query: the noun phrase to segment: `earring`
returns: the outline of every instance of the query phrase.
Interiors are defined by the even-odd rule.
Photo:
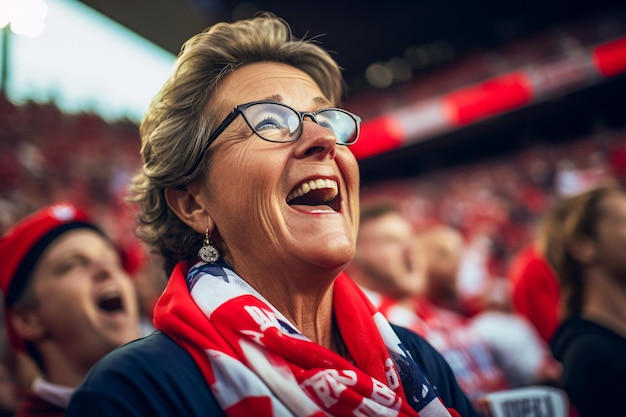
[[[207,227],[205,238],[202,246],[199,250],[198,255],[201,260],[208,263],[212,263],[216,262],[219,258],[219,253],[216,247],[212,243],[209,234],[208,228]]]

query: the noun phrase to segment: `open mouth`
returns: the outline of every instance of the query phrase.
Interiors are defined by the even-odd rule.
[[[292,190],[287,198],[287,204],[291,206],[306,206],[310,210],[332,211],[337,212],[340,210],[340,200],[337,181],[329,179],[315,179],[302,182]]]
[[[110,293],[105,293],[98,297],[97,304],[100,310],[106,313],[123,313],[125,310],[123,300],[119,293],[113,292],[108,292]]]

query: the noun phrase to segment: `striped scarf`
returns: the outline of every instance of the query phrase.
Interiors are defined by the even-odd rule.
[[[191,354],[203,374],[221,407],[229,417],[249,416],[252,409],[256,416],[419,416],[425,417],[458,416],[455,411],[446,409],[419,368],[382,315],[376,311],[363,293],[346,275],[340,274],[334,282],[334,312],[338,327],[349,353],[349,360],[307,338],[265,299],[224,263],[199,263],[190,268],[183,263],[177,265],[155,309],[155,326],[173,338]]]

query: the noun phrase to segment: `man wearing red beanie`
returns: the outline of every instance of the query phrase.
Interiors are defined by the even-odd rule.
[[[4,297],[5,317],[10,344],[15,352],[24,351],[39,365],[42,377],[35,379],[29,392],[24,396],[16,417],[47,416],[63,416],[71,395],[96,361],[115,348],[139,337],[139,314],[135,289],[129,275],[124,271],[119,254],[107,236],[91,222],[85,214],[72,205],[63,203],[48,206],[21,220],[0,239],[0,288]]]

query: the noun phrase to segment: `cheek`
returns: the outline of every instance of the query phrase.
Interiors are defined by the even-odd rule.
[[[231,200],[242,202],[254,195],[254,191],[261,191],[266,188],[265,183],[273,184],[277,182],[285,164],[280,156],[268,149],[249,145],[257,143],[251,138],[233,145],[221,151],[213,157],[211,165],[208,172],[207,189],[210,198],[214,200],[221,198],[227,198]]]
[[[598,252],[600,257],[605,258],[607,262],[621,264],[626,264],[626,258],[624,254],[626,250],[626,233],[621,232],[619,233],[615,232],[610,239],[606,239],[604,243]]]
[[[54,280],[53,282],[47,283],[38,287],[37,292],[38,305],[40,306],[40,310],[53,314],[58,311],[65,311],[78,309],[88,297],[89,289],[85,284],[86,278],[82,277],[82,279],[72,280],[68,279]]]
[[[428,265],[430,271],[437,275],[438,278],[441,278],[443,276],[447,276],[452,273],[453,269],[445,260],[439,257],[430,261]]]
[[[137,289],[140,284],[132,278],[127,276],[123,277],[125,278],[121,278],[121,286],[126,294],[130,296],[136,296],[137,294]]]
[[[371,252],[367,256],[371,263],[378,266],[380,268],[386,270],[391,270],[397,267],[397,265],[404,263],[402,254],[397,247],[387,245],[375,249]]]
[[[354,157],[350,153],[351,157],[347,163],[343,164],[343,175],[346,182],[349,195],[348,197],[351,205],[352,215],[355,221],[354,222],[358,229],[358,220],[360,209],[360,180],[358,166]]]
[[[215,162],[208,174],[206,193],[209,204],[209,214],[215,217],[219,217],[220,213],[228,210],[232,210],[233,206],[239,201],[244,201],[250,194],[248,189],[249,183],[249,170],[237,159],[233,159],[228,153],[224,158],[218,157],[219,162]],[[238,211],[231,213],[235,215]]]
[[[618,229],[616,229],[616,235],[615,244],[622,249],[626,246],[626,227],[623,226]]]
[[[600,242],[600,254],[602,257],[602,253],[609,253],[613,256],[623,256],[624,250],[626,247],[626,227],[621,227],[614,225],[607,225],[599,229],[598,234],[599,238],[596,240]]]
[[[127,301],[128,305],[127,308],[135,314],[139,314],[139,296],[136,285],[132,282],[128,282],[128,284],[123,286],[124,290],[127,295]]]
[[[64,328],[79,326],[90,314],[87,313],[86,305],[82,298],[72,294],[57,292],[50,292],[43,298],[38,299],[37,311],[43,325],[50,331],[55,333]],[[70,319],[73,326],[68,326]]]
[[[250,216],[256,217],[265,210],[269,202],[272,202],[273,195],[272,191],[276,182],[273,178],[271,179],[266,176],[261,175],[261,170],[254,172],[248,169],[237,172],[233,172],[231,176],[222,180],[214,182],[215,185],[208,189],[209,197],[209,201],[214,210],[209,212],[217,218],[221,217],[239,222],[246,219]]]
[[[224,239],[228,240],[246,230],[250,232],[261,229],[266,233],[271,225],[277,223],[277,207],[281,205],[280,197],[276,192],[276,187],[280,182],[284,164],[279,155],[258,149],[226,156],[223,161],[212,170],[207,185],[207,193],[209,212],[213,218],[220,233]],[[219,167],[223,167],[222,172],[217,171]],[[226,167],[227,162],[233,165]]]

